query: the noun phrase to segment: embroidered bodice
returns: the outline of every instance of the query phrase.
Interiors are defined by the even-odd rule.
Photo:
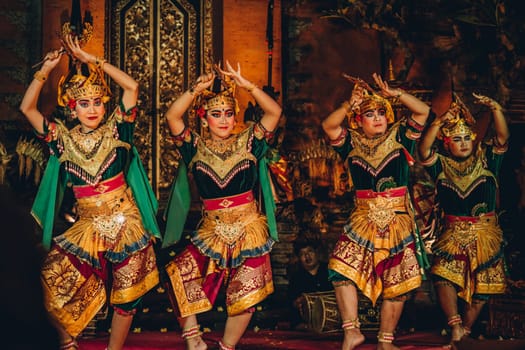
[[[481,144],[470,157],[462,161],[456,160],[441,154],[437,154],[429,165],[425,164],[429,173],[436,181],[436,185],[439,203],[444,212],[449,215],[466,216],[477,216],[481,214],[494,211],[496,207],[496,194],[498,189],[497,176],[504,155],[493,152],[493,146],[481,147]]]
[[[403,122],[397,122],[382,136],[375,138],[368,138],[357,131],[349,130],[340,145],[334,145],[334,148],[345,160],[349,170],[351,178],[356,190],[370,190],[381,192],[389,188],[393,188],[407,185],[409,177],[409,166],[412,160],[410,155],[414,150],[416,138],[420,135],[411,129],[409,132],[409,126]]]
[[[133,123],[136,112],[136,108],[131,109],[128,113],[123,113],[119,106],[114,113],[102,124],[96,129],[89,133],[82,133],[80,124],[69,130],[61,121],[52,122],[46,127],[46,134],[42,136],[47,141],[51,151],[58,156],[59,161],[74,185],[83,185],[87,184],[94,185],[101,181],[112,177],[125,169],[128,159],[128,151],[130,150],[134,125]]]
[[[254,188],[258,180],[257,169],[258,160],[263,156],[267,145],[264,133],[260,131],[257,124],[253,124],[238,134],[230,136],[228,139],[219,141],[201,137],[192,132],[181,142],[176,143],[193,176],[201,197],[205,199],[217,198],[234,195],[245,192]]]

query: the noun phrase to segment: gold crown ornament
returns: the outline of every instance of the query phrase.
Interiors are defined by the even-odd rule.
[[[229,106],[233,108],[236,115],[240,109],[238,105],[238,102],[235,96],[236,92],[236,85],[234,80],[230,77],[221,73],[219,69],[213,69],[220,82],[220,88],[214,92],[213,89],[206,89],[199,94],[195,99],[193,103],[194,108],[191,110],[197,111],[200,117],[203,117],[202,113],[198,110],[205,111],[218,108],[224,108],[225,106]]]
[[[96,97],[101,97],[103,103],[109,101],[111,94],[111,92],[104,78],[104,74],[99,67],[91,64],[82,64],[79,61],[75,66],[75,72],[68,77],[62,76],[58,85],[58,104],[63,107],[67,106],[71,106],[72,101],[76,101],[80,99],[84,99]],[[87,68],[89,75],[85,76],[82,72],[82,65]]]
[[[470,135],[473,141],[476,137],[476,133],[472,129],[476,122],[474,118],[467,107],[455,92],[453,95],[454,99],[446,113],[450,113],[453,117],[452,119],[448,120],[445,124],[441,126],[440,130],[437,136],[439,140],[440,139],[451,138],[449,137],[460,135]]]
[[[348,121],[349,127],[353,129],[357,129],[358,125],[356,117],[361,115],[368,111],[382,108],[385,109],[387,123],[390,124],[395,121],[395,115],[391,103],[385,98],[376,93],[366,82],[361,79],[350,76],[346,74],[342,74],[346,79],[354,83],[353,93],[361,89],[362,100],[359,104],[351,105],[349,107],[346,114]]]
[[[440,131],[438,134],[438,138],[441,139],[452,138],[450,137],[461,135],[470,135],[472,140],[475,140],[476,136],[476,133],[472,131],[472,129],[468,124],[465,119],[458,116],[452,120],[441,126]]]

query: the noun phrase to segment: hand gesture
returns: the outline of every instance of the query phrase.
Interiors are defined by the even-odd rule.
[[[93,55],[90,54],[84,51],[80,46],[78,37],[70,35],[67,35],[63,44],[65,44],[65,47],[68,52],[73,58],[78,60],[84,63],[88,63],[93,60]]]
[[[489,107],[490,109],[495,110],[501,110],[502,108],[500,104],[494,100],[486,96],[479,94],[476,93],[472,93],[472,94],[476,100],[475,99],[475,103],[484,105]]]
[[[208,88],[212,85],[215,78],[215,74],[213,73],[207,73],[198,77],[195,83],[192,87],[192,89],[196,94],[200,94],[203,91]]]
[[[354,90],[353,88],[352,94],[349,101],[350,105],[352,111],[355,111],[362,102],[365,94],[365,88],[359,85],[355,85]]]
[[[46,72],[49,72],[55,68],[59,62],[64,52],[63,50],[53,50],[46,54],[43,61],[42,70]]]
[[[254,84],[246,79],[241,75],[241,70],[240,65],[241,64],[237,63],[237,70],[234,70],[233,68],[227,60],[226,62],[226,71],[219,69],[221,73],[232,78],[235,82],[238,87],[244,88],[248,90],[253,89],[254,85]]]
[[[450,108],[444,113],[437,117],[433,123],[434,124],[439,126],[446,125],[451,122],[457,122],[458,119],[460,114],[460,107],[456,105],[455,106]]]
[[[373,78],[375,82],[378,86],[380,90],[381,95],[386,98],[391,97],[399,97],[402,92],[402,91],[398,89],[394,89],[390,87],[389,86],[387,82],[383,80],[381,76],[376,73],[373,73]]]

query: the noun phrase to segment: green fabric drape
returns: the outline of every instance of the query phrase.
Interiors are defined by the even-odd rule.
[[[42,242],[45,249],[49,249],[51,245],[55,216],[61,204],[65,187],[67,182],[67,178],[60,170],[60,162],[56,156],[50,155],[44,174],[32,207],[31,213],[35,219],[42,228],[43,232]],[[158,238],[161,238],[159,229],[156,218],[156,213],[158,209],[158,204],[150,185],[147,175],[140,160],[137,149],[133,146],[128,170],[126,174],[126,180],[132,191],[137,205],[141,214],[143,225],[146,231]]]
[[[162,248],[167,247],[178,242],[181,238],[184,227],[191,203],[191,196],[187,173],[187,169],[185,164],[182,160],[179,164],[178,171],[175,182],[172,186],[167,206],[164,214],[164,218],[166,221],[166,227],[163,239]]]

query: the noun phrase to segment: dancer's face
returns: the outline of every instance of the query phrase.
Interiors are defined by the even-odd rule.
[[[209,110],[207,112],[206,118],[208,122],[210,134],[213,139],[224,139],[228,138],[231,134],[235,125],[235,113],[233,107],[226,105],[226,106]]]
[[[386,110],[383,108],[379,108],[375,109],[369,110],[361,114],[360,122],[359,120],[358,123],[366,137],[372,138],[373,137],[382,135],[386,132],[388,123],[387,124]]]
[[[76,101],[75,111],[81,125],[82,131],[87,132],[94,130],[99,126],[103,119],[105,114],[105,107],[102,101],[102,96],[91,97],[81,98]]]
[[[450,136],[450,140],[448,144],[448,149],[451,155],[457,158],[463,159],[468,157],[472,154],[473,148],[473,140],[471,134],[460,134],[456,135]]]

